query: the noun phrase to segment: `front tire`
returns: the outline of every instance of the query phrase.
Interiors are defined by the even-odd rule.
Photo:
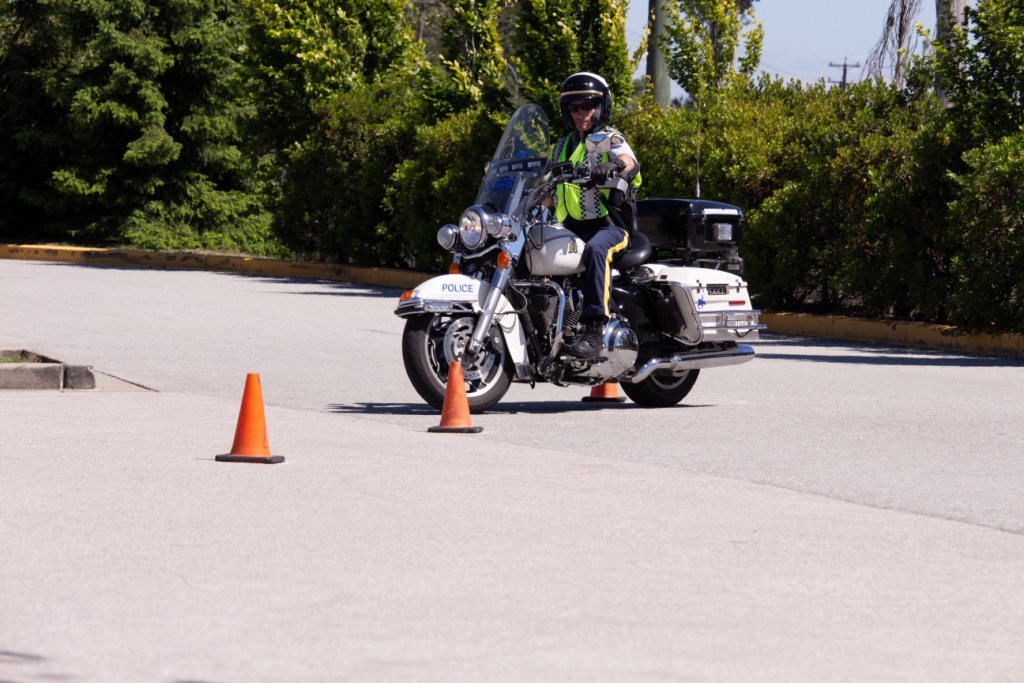
[[[457,356],[461,356],[471,336],[477,320],[474,316],[418,315],[407,319],[403,337],[402,349],[406,372],[417,393],[430,405],[439,410],[443,405],[450,361]],[[497,326],[493,325],[484,340],[484,347],[478,358],[468,363],[464,358],[462,363],[466,394],[471,414],[485,412],[498,403],[508,390],[514,371],[514,365],[506,349],[503,336]]]
[[[693,387],[698,377],[700,369],[687,370],[682,376],[676,376],[670,371],[655,371],[642,382],[634,383],[625,382],[621,384],[624,393],[633,401],[643,407],[657,408],[674,406],[686,397]]]

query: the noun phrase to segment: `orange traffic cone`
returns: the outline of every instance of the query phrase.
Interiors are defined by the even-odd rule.
[[[593,387],[590,395],[581,399],[584,402],[615,403],[625,402],[626,398],[618,396],[618,384],[615,382],[607,382]]]
[[[465,390],[464,378],[461,363],[454,359],[450,362],[445,394],[442,408],[441,421],[439,426],[427,428],[429,432],[453,433],[478,433],[483,431],[483,427],[475,427],[471,424],[468,401]]]
[[[234,439],[230,454],[216,455],[215,461],[276,464],[284,461],[284,456],[272,456],[269,449],[259,375],[255,373],[249,373],[247,377]]]

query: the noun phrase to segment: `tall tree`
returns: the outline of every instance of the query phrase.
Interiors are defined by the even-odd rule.
[[[921,7],[921,0],[892,0],[883,26],[882,35],[868,57],[865,69],[868,74],[873,77],[883,78],[888,68],[892,82],[898,87],[902,87],[905,76],[906,65],[916,47],[917,37],[915,22]]]
[[[598,73],[608,81],[615,100],[618,104],[628,102],[632,91],[631,75],[636,65],[636,58],[629,55],[625,32],[627,0],[522,0],[515,5],[516,19],[515,39],[510,42],[515,51],[510,60],[515,65],[525,97],[540,104],[551,114],[558,113],[557,97],[561,82],[575,71],[587,71]]]
[[[347,92],[361,83],[379,81],[389,70],[412,66],[415,55],[412,31],[405,21],[406,2],[402,0],[247,0],[249,31],[246,58],[252,95],[258,116],[252,131],[260,146],[265,149],[286,150],[290,145],[301,142],[317,119],[315,111],[326,99],[339,92]]]
[[[666,0],[669,19],[666,44],[670,75],[693,97],[697,99],[702,93],[719,89],[728,79],[741,75],[751,76],[759,65],[764,33],[751,8],[741,9],[735,0]]]
[[[671,80],[668,75],[668,68],[666,62],[666,49],[663,45],[666,39],[664,27],[667,20],[665,5],[666,0],[649,0],[649,21],[648,25],[649,35],[647,42],[648,51],[647,58],[647,76],[653,90],[653,97],[656,104],[663,107],[668,106],[670,99],[670,88]],[[744,25],[754,22],[752,6],[756,0],[735,0],[736,7]]]
[[[960,141],[970,147],[993,142],[1018,131],[1024,126],[1024,10],[1024,0],[981,0],[976,8],[966,7],[963,26],[951,28],[946,41],[936,45],[937,65],[940,78],[954,105],[949,114],[959,127]]]
[[[1,6],[6,41],[0,56],[0,193],[7,226],[48,226],[52,238],[120,241],[128,225],[180,221],[198,230],[214,229],[244,205],[238,124],[244,113],[238,105],[238,55],[242,42],[237,0],[81,1],[68,0],[10,0]]]
[[[443,4],[450,12],[441,20],[442,34],[442,52],[441,61],[451,75],[455,89],[465,101],[464,105],[481,101],[493,105],[502,101],[507,94],[507,63],[498,30],[498,19],[505,5],[505,0],[443,0]]]

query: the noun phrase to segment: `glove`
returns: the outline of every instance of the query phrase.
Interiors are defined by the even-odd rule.
[[[626,165],[622,160],[614,159],[597,165],[591,175],[592,179],[599,184],[603,184],[612,176],[620,173],[625,169]]]

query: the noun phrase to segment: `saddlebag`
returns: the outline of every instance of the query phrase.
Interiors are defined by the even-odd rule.
[[[675,336],[679,334],[685,326],[685,320],[673,295],[668,291],[658,288],[650,288],[648,292],[652,308],[661,330],[668,334]]]

